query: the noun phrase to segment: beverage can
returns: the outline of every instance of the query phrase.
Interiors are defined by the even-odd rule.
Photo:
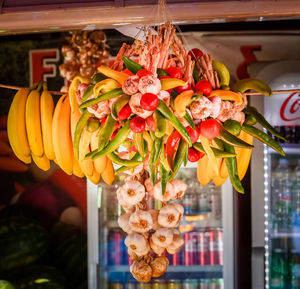
[[[153,281],[152,279],[152,289],[167,289],[167,285],[168,285],[165,280],[154,279]],[[146,285],[144,284],[143,284],[141,285]]]
[[[108,238],[108,264],[111,265],[121,265],[122,263],[122,255],[124,255],[124,250],[123,245],[124,247],[123,237],[123,233],[120,229],[116,228],[114,228],[110,230]]]
[[[184,246],[185,247],[184,254],[185,265],[187,266],[194,265],[196,264],[197,254],[197,233],[193,231],[194,232],[188,232],[184,234],[185,243]]]
[[[183,289],[198,289],[198,280],[196,279],[185,279],[184,281],[183,279],[182,288]]]
[[[182,247],[177,253],[171,255],[170,253],[170,264],[174,266],[183,265],[185,264],[183,260],[184,251]]]
[[[176,279],[170,279],[168,283],[168,284],[167,288],[170,289],[182,289],[182,285],[180,280]]]
[[[197,288],[202,289],[210,289],[210,279],[200,279],[199,282],[199,287]]]
[[[209,248],[210,240],[210,234],[204,230],[197,232],[197,257],[198,255],[197,264],[204,266],[202,265],[210,265],[210,246]]]
[[[210,285],[209,289],[223,289],[224,285],[223,287],[223,279],[213,279],[210,281]]]
[[[223,233],[221,229],[213,229],[209,231],[210,241],[209,247],[210,257],[210,265],[223,265]]]

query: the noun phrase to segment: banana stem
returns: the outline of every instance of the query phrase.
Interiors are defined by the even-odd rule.
[[[48,90],[47,86],[47,82],[43,82],[43,91],[47,91]]]

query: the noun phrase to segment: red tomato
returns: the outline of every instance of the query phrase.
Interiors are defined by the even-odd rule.
[[[195,162],[202,158],[205,154],[199,151],[192,147],[190,149],[189,147],[188,157],[188,161],[193,162]]]
[[[211,94],[212,90],[211,84],[206,80],[201,80],[198,82],[197,83],[194,88],[195,91],[201,91],[205,96],[209,96]]]
[[[191,129],[193,128],[189,126],[187,127],[186,128],[186,129],[191,139],[192,143],[198,142],[197,141],[199,137],[200,133],[200,132],[198,127],[195,127],[195,130]]]
[[[144,119],[140,117],[135,117],[131,119],[130,123],[130,127],[133,132],[138,133],[143,132],[145,129],[145,119]]]
[[[153,131],[155,131],[155,121],[153,117],[152,116],[148,116],[150,117],[146,118],[146,125],[148,129],[148,130]]]
[[[188,56],[189,55],[193,58],[191,59],[196,59],[202,56],[203,54],[203,53],[200,49],[196,48],[192,49],[188,52]]]
[[[132,112],[130,107],[129,104],[127,104],[119,111],[118,115],[118,119],[120,120],[124,120],[128,118],[130,116],[131,112]]]
[[[136,74],[137,76],[142,77],[148,75],[152,75],[154,74],[150,71],[146,69],[143,69],[139,70]]]
[[[140,106],[141,104],[142,109],[149,111],[154,111],[157,107],[159,103],[159,99],[157,95],[150,93],[146,93],[144,94],[143,94],[140,101]]]
[[[123,73],[125,73],[131,76],[135,75],[130,71],[130,70],[126,68],[127,69],[123,70]]]
[[[209,120],[205,120],[200,123],[200,134],[207,138],[207,139],[211,140],[219,135],[220,127],[220,125],[218,121],[214,119],[207,119]]]
[[[175,88],[175,91],[178,93],[182,93],[184,91],[192,89],[191,88],[190,84],[188,83],[187,85],[183,86],[179,86]]]
[[[166,71],[169,75],[169,76],[173,78],[177,78],[181,79],[183,76],[183,74],[181,70],[177,67],[170,67],[166,69]]]

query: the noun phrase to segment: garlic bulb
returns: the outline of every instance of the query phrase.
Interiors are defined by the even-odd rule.
[[[127,213],[129,212],[133,212],[134,210],[134,206],[129,204],[124,200],[123,195],[123,188],[121,187],[119,187],[116,192],[117,198],[119,203]]]
[[[169,182],[173,185],[174,191],[174,198],[172,199],[177,199],[183,197],[185,192],[187,188],[187,186],[183,181],[176,179],[174,179]]]
[[[162,247],[153,242],[152,237],[150,239],[150,247],[155,254],[159,255],[159,256],[163,254],[165,250],[166,249]]]
[[[130,271],[133,276],[138,282],[147,283],[151,280],[152,274],[152,270],[151,266],[146,263],[146,262],[142,260],[140,261],[134,261],[132,265],[130,267]]]
[[[173,239],[173,233],[171,229],[167,228],[159,228],[151,237],[152,241],[157,245],[161,247],[167,248],[165,247],[167,247],[172,243]]]
[[[126,213],[119,216],[118,221],[118,223],[121,229],[125,232],[129,234],[132,233],[132,230],[129,223],[129,219],[131,215],[131,213]]]
[[[153,224],[153,220],[151,214],[147,211],[142,210],[138,210],[131,214],[131,215],[129,219],[129,224],[132,230],[136,232],[143,233],[147,232],[152,229]]]
[[[152,277],[159,277],[164,274],[165,270],[166,271],[169,264],[169,260],[167,258],[163,256],[160,256],[154,259],[154,260],[150,262],[150,265],[152,269]]]
[[[131,205],[135,205],[139,203],[145,196],[145,189],[143,185],[136,181],[128,181],[130,182],[126,182],[123,186],[118,189],[120,197],[120,198],[128,204]]]
[[[134,261],[139,260],[139,258],[132,250],[128,249],[127,252],[131,260]]]
[[[147,211],[151,214],[153,222],[152,228],[153,230],[157,230],[162,227],[158,224],[158,218],[159,210],[155,210],[153,209],[151,210]]]
[[[125,239],[125,244],[127,247],[128,248],[138,256],[143,256],[147,254],[149,252],[150,248],[148,241],[144,236],[138,233],[130,233],[132,234],[128,234]]]
[[[159,182],[155,184],[153,194],[155,199],[163,202],[167,202],[171,200],[175,197],[174,193],[175,193],[173,185],[169,182],[167,183],[165,192],[166,193],[162,194],[161,182]]]
[[[179,204],[172,203],[174,204],[169,204],[163,207],[160,211],[158,217],[158,221],[159,225],[160,225],[167,228],[172,228],[177,227],[183,215],[183,207]]]
[[[174,234],[173,236],[173,240],[171,244],[166,248],[168,253],[170,254],[174,254],[178,252],[182,247],[184,244],[184,240],[182,236],[178,233],[179,234]]]

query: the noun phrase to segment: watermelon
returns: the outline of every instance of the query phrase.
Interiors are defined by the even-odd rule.
[[[35,262],[45,254],[49,246],[49,239],[47,231],[37,222],[27,218],[19,217],[1,219],[0,224],[0,271],[5,271],[22,266]]]

